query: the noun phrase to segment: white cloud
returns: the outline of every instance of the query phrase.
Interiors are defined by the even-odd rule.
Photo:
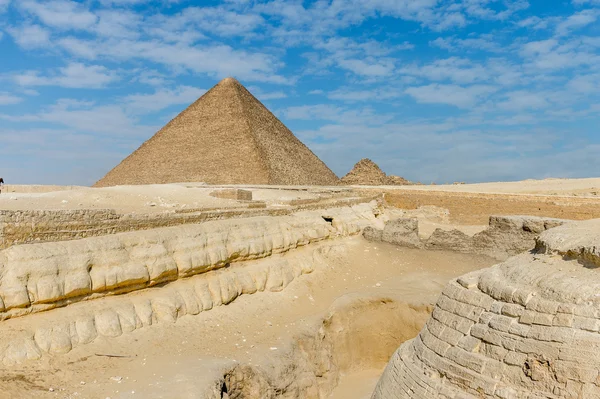
[[[395,67],[393,60],[381,60],[377,61],[373,60],[348,59],[348,60],[343,59],[338,61],[339,66],[356,74],[369,77],[380,77],[389,76],[394,71]]]
[[[404,91],[413,97],[418,103],[432,103],[453,105],[462,108],[467,108],[472,107],[497,90],[495,87],[487,85],[476,85],[465,87],[454,85],[432,84],[426,86],[414,87],[410,87]]]
[[[142,4],[153,3],[171,4],[180,2],[182,0],[97,0],[102,4],[108,6],[114,5],[115,6],[130,6]]]
[[[557,18],[541,18],[537,16],[531,16],[520,21],[515,24],[518,26],[524,28],[539,30],[542,29],[546,29],[550,26],[552,22],[556,22]]]
[[[591,66],[600,64],[600,56],[594,47],[594,42],[584,38],[574,37],[570,39],[560,41],[556,38],[539,41],[535,41],[526,43],[521,46],[520,54],[526,59],[525,67],[531,70],[533,75],[539,74],[545,70],[549,71],[563,69],[574,68],[589,65]]]
[[[153,40],[149,41],[117,40],[98,41],[77,39],[72,37],[58,41],[58,45],[75,56],[84,58],[93,59],[103,57],[119,61],[129,61],[137,59],[145,60],[173,67],[179,67],[189,71],[205,73],[218,78],[233,76],[246,80],[286,84],[290,81],[274,72],[281,64],[274,56],[260,52],[250,52],[242,50],[237,50],[227,45],[195,46],[176,43],[172,44]]]
[[[530,109],[542,109],[550,106],[547,96],[542,93],[538,93],[529,91],[520,90],[505,94],[506,99],[498,104],[498,107],[504,109],[519,111]]]
[[[156,130],[156,127],[150,127],[137,124],[137,120],[126,114],[121,105],[96,105],[93,103],[67,99],[57,100],[55,104],[35,114],[15,115],[0,114],[0,119],[3,119],[14,122],[48,122],[50,126],[55,125],[71,128],[81,133],[98,133],[113,137],[118,137],[124,135],[128,135],[138,137],[146,137],[149,129]]]
[[[576,5],[584,5],[589,4],[596,5],[600,5],[600,0],[572,0],[572,3]]]
[[[20,97],[15,96],[9,93],[4,92],[0,92],[0,105],[10,105],[19,103],[23,101],[24,100]]]
[[[434,81],[443,81],[448,80],[457,83],[471,83],[479,81],[485,81],[490,78],[488,70],[484,66],[472,63],[471,60],[455,57],[437,60],[430,64],[422,66],[414,66],[406,67],[400,70],[404,74],[421,77]]]
[[[7,30],[19,46],[25,49],[46,48],[50,43],[50,32],[39,25],[22,25],[21,27],[9,28]]]
[[[334,100],[339,100],[351,102],[366,101],[383,101],[399,97],[403,94],[399,90],[392,88],[375,88],[367,90],[354,90],[342,88],[328,93],[327,98]]]
[[[535,41],[529,42],[524,45],[522,49],[523,55],[528,56],[532,56],[540,54],[545,54],[549,52],[558,46],[559,42],[555,39],[546,39],[548,40]]]
[[[48,1],[30,0],[20,0],[18,4],[20,8],[35,16],[45,24],[49,26],[61,29],[87,29],[96,23],[98,17],[91,12],[83,5],[74,1],[68,0],[52,0]]]
[[[580,93],[585,93],[592,94],[600,92],[600,73],[595,73],[593,74],[589,74],[577,76],[570,80],[567,85],[571,89]]]
[[[600,14],[597,10],[584,10],[570,16],[565,20],[557,25],[556,30],[557,35],[565,35],[569,33],[573,30],[586,26],[595,22],[598,18]]]
[[[181,86],[174,89],[160,89],[151,94],[137,94],[126,96],[122,100],[129,112],[133,114],[146,114],[151,112],[158,111],[173,105],[186,104],[191,104],[206,92],[206,90],[188,86]]]
[[[255,86],[248,86],[247,88],[255,97],[261,101],[265,101],[270,100],[287,98],[287,94],[285,92],[281,91],[266,92],[259,87]]]
[[[247,12],[240,13],[228,10],[222,7],[191,7],[186,9],[178,16],[166,19],[166,23],[171,26],[182,24],[196,26],[201,30],[214,35],[233,36],[246,34],[253,31],[263,24],[264,20],[259,14]]]
[[[140,37],[142,32],[141,28],[143,23],[143,16],[129,10],[118,9],[120,10],[103,10],[97,11],[98,21],[91,29],[98,35],[102,37],[113,37],[134,39]]]
[[[346,124],[362,124],[379,125],[389,122],[394,118],[394,114],[378,114],[372,108],[367,108],[358,110],[348,109],[327,104],[318,104],[320,105],[300,106],[289,107],[283,110],[283,114],[285,118],[295,120],[320,120],[333,121]]]
[[[58,68],[58,72],[45,76],[41,75],[36,71],[30,71],[15,75],[14,78],[15,82],[22,86],[57,86],[69,88],[102,88],[119,78],[104,66],[96,65],[87,66],[81,63],[71,63],[64,67]]]
[[[0,0],[0,13],[2,13],[6,11],[11,2],[11,0]]]
[[[133,80],[138,82],[152,86],[165,86],[170,80],[166,75],[158,71],[154,70],[146,70],[148,69],[140,70],[135,69],[131,72],[135,75]]]

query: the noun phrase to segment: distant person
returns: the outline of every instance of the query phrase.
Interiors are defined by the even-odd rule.
[[[2,177],[0,177],[0,194],[2,190],[2,189],[4,185],[4,181]]]

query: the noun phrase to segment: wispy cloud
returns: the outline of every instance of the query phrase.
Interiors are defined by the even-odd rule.
[[[23,101],[24,100],[20,97],[4,92],[0,92],[0,105],[6,105],[17,104]]]
[[[43,23],[48,26],[66,30],[73,29],[83,30],[88,28],[96,23],[99,18],[84,6],[74,1],[68,0],[51,0],[47,1],[25,0],[20,0],[17,4],[23,10],[29,14],[38,18]]]
[[[451,105],[463,108],[473,107],[480,101],[496,91],[496,87],[488,85],[475,85],[466,87],[455,85],[431,84],[426,86],[410,87],[404,91],[411,96],[419,103],[436,104],[444,104]]]
[[[114,81],[118,80],[117,74],[100,65],[85,65],[81,63],[71,63],[64,67],[58,68],[58,71],[52,72],[48,75],[44,76],[37,71],[28,71],[14,75],[13,79],[21,86],[57,86],[69,88],[102,88]]]
[[[29,25],[23,25],[16,27],[9,27],[7,30],[12,36],[17,44],[25,49],[46,48],[50,43],[50,33],[47,29],[35,24],[31,24]]]

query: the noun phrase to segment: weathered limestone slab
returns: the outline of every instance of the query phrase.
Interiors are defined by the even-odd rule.
[[[135,290],[224,267],[233,262],[263,258],[301,246],[331,238],[356,234],[366,226],[382,223],[375,216],[379,204],[372,203],[313,211],[302,211],[286,216],[276,217],[259,217],[210,221],[200,224],[178,226],[68,241],[18,245],[0,251],[0,318],[4,319],[60,306],[86,299]]]
[[[382,241],[402,246],[431,249],[432,250],[448,250],[466,253],[474,253],[483,254],[499,260],[505,260],[509,257],[534,248],[537,238],[542,232],[561,225],[567,222],[566,220],[528,216],[490,216],[489,221],[489,227],[485,230],[472,236],[466,234],[458,230],[450,230],[436,229],[427,240],[420,240],[418,236],[418,220],[413,218],[402,218],[387,222],[382,230],[370,228],[365,230],[363,234],[366,239],[374,241]]]
[[[546,231],[549,225],[538,220],[509,223],[503,220],[497,227],[510,231],[525,228],[541,234],[534,251],[516,256],[491,268],[472,273],[451,281],[443,291],[426,326],[416,338],[403,344],[391,359],[373,394],[373,399],[409,398],[600,398],[600,357],[596,353],[600,346],[600,276],[597,269],[600,264],[600,220],[569,223]]]
[[[162,287],[144,291],[133,296],[126,296],[102,298],[94,303],[81,303],[76,309],[56,309],[51,312],[32,315],[36,322],[27,324],[28,329],[18,331],[17,338],[8,339],[4,330],[3,341],[0,345],[0,363],[9,366],[29,360],[37,360],[47,355],[64,354],[79,346],[90,343],[100,337],[112,338],[154,325],[166,323],[170,324],[187,315],[194,315],[231,302],[241,295],[248,295],[265,291],[277,292],[283,290],[294,280],[304,274],[309,274],[319,267],[325,267],[327,263],[327,254],[335,244],[323,242],[314,246],[264,259],[240,263],[221,269],[177,281]],[[17,322],[20,320],[11,320],[6,323]]]
[[[330,200],[325,204],[321,203],[313,204],[299,204],[285,208],[267,208],[265,203],[258,201],[252,201],[234,208],[222,209],[187,208],[183,209],[175,209],[170,212],[143,214],[121,214],[111,209],[51,210],[0,210],[0,249],[4,249],[13,245],[71,240],[108,235],[118,233],[200,223],[209,221],[233,218],[245,218],[259,216],[283,216],[290,215],[301,210],[314,210],[326,208],[344,207],[371,202],[374,198],[358,198],[338,198]]]
[[[228,189],[216,190],[210,193],[210,197],[211,196],[224,199],[229,199],[245,201],[252,201],[252,191],[248,190],[240,189],[233,189]]]

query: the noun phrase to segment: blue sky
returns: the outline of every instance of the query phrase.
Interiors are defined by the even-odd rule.
[[[250,0],[206,1],[172,0],[0,0],[0,173],[8,183],[92,184],[189,104],[224,77],[235,76],[341,177],[362,157],[372,158],[385,172],[421,182],[490,181],[553,177],[585,177],[600,176],[600,0],[320,0],[316,1]]]

